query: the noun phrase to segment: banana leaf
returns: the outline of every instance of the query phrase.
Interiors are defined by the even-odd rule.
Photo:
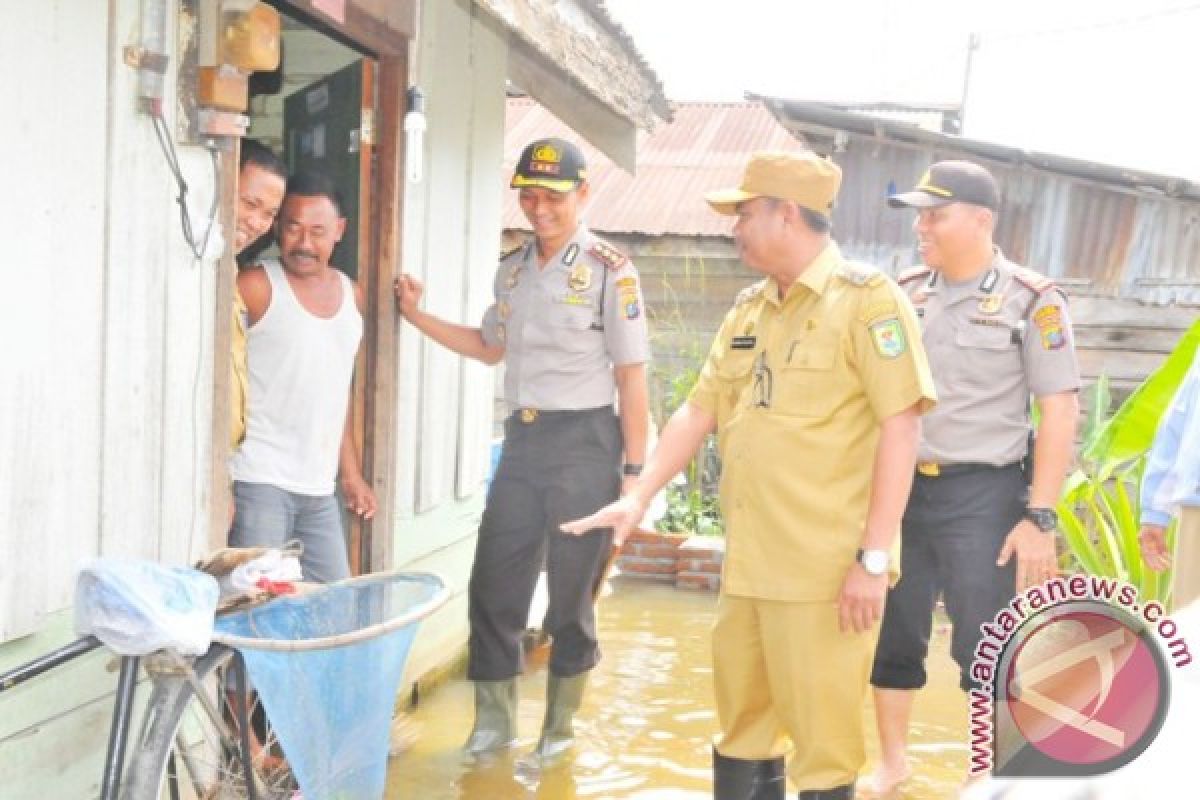
[[[1103,430],[1111,412],[1112,399],[1109,379],[1106,374],[1101,374],[1097,379],[1088,392],[1087,413],[1081,435],[1082,449],[1086,452]]]
[[[1200,319],[1184,335],[1164,363],[1147,378],[1129,397],[1111,418],[1099,428],[1091,442],[1086,442],[1081,459],[1096,465],[1095,473],[1102,481],[1107,479],[1118,467],[1142,455],[1149,449],[1161,418],[1194,359],[1200,340]]]

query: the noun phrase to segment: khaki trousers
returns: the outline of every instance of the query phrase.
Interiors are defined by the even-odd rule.
[[[1173,609],[1181,609],[1200,598],[1200,506],[1183,506],[1181,511],[1173,561],[1174,570],[1172,603]]]
[[[754,760],[771,759],[792,752],[788,774],[800,790],[828,789],[854,782],[865,761],[863,719],[868,683],[878,629],[861,634],[839,632],[835,603],[794,603],[720,595],[712,640],[716,702],[721,733],[715,749],[727,757]]]

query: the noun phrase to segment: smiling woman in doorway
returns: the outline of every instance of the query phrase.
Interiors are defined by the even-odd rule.
[[[544,562],[547,568],[549,604],[544,627],[552,639],[545,720],[531,759],[539,767],[560,759],[573,745],[572,717],[579,709],[588,673],[600,659],[592,599],[613,546],[611,529],[596,529],[579,538],[561,533],[557,526],[616,499],[623,486],[640,473],[647,432],[647,330],[637,272],[628,258],[592,234],[580,220],[589,192],[583,153],[568,141],[552,138],[531,142],[523,152],[510,183],[534,232],[534,240],[501,259],[494,283],[495,299],[478,328],[458,325],[420,310],[423,283],[405,273],[396,281],[395,292],[400,314],[421,332],[458,354],[492,365],[505,360],[505,396],[512,413],[505,421],[505,442],[480,526],[469,590],[470,629],[468,675],[475,685],[475,723],[464,749],[472,759],[508,748],[516,739],[516,677],[523,669],[521,643],[537,578]]]

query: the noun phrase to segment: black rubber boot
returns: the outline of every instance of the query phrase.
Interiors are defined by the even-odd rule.
[[[854,800],[855,794],[855,784],[852,783],[841,786],[822,790],[803,790],[799,792],[797,796],[798,800]]]
[[[714,777],[714,800],[785,800],[785,762],[783,758],[760,760],[737,759],[725,756],[713,749]]]

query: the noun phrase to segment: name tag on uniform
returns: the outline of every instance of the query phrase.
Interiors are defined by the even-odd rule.
[[[590,307],[594,304],[589,296],[571,292],[563,295],[559,295],[554,298],[555,302],[557,303],[581,307]]]
[[[740,350],[745,349],[755,349],[757,336],[734,336],[731,341],[731,349],[736,349]]]

